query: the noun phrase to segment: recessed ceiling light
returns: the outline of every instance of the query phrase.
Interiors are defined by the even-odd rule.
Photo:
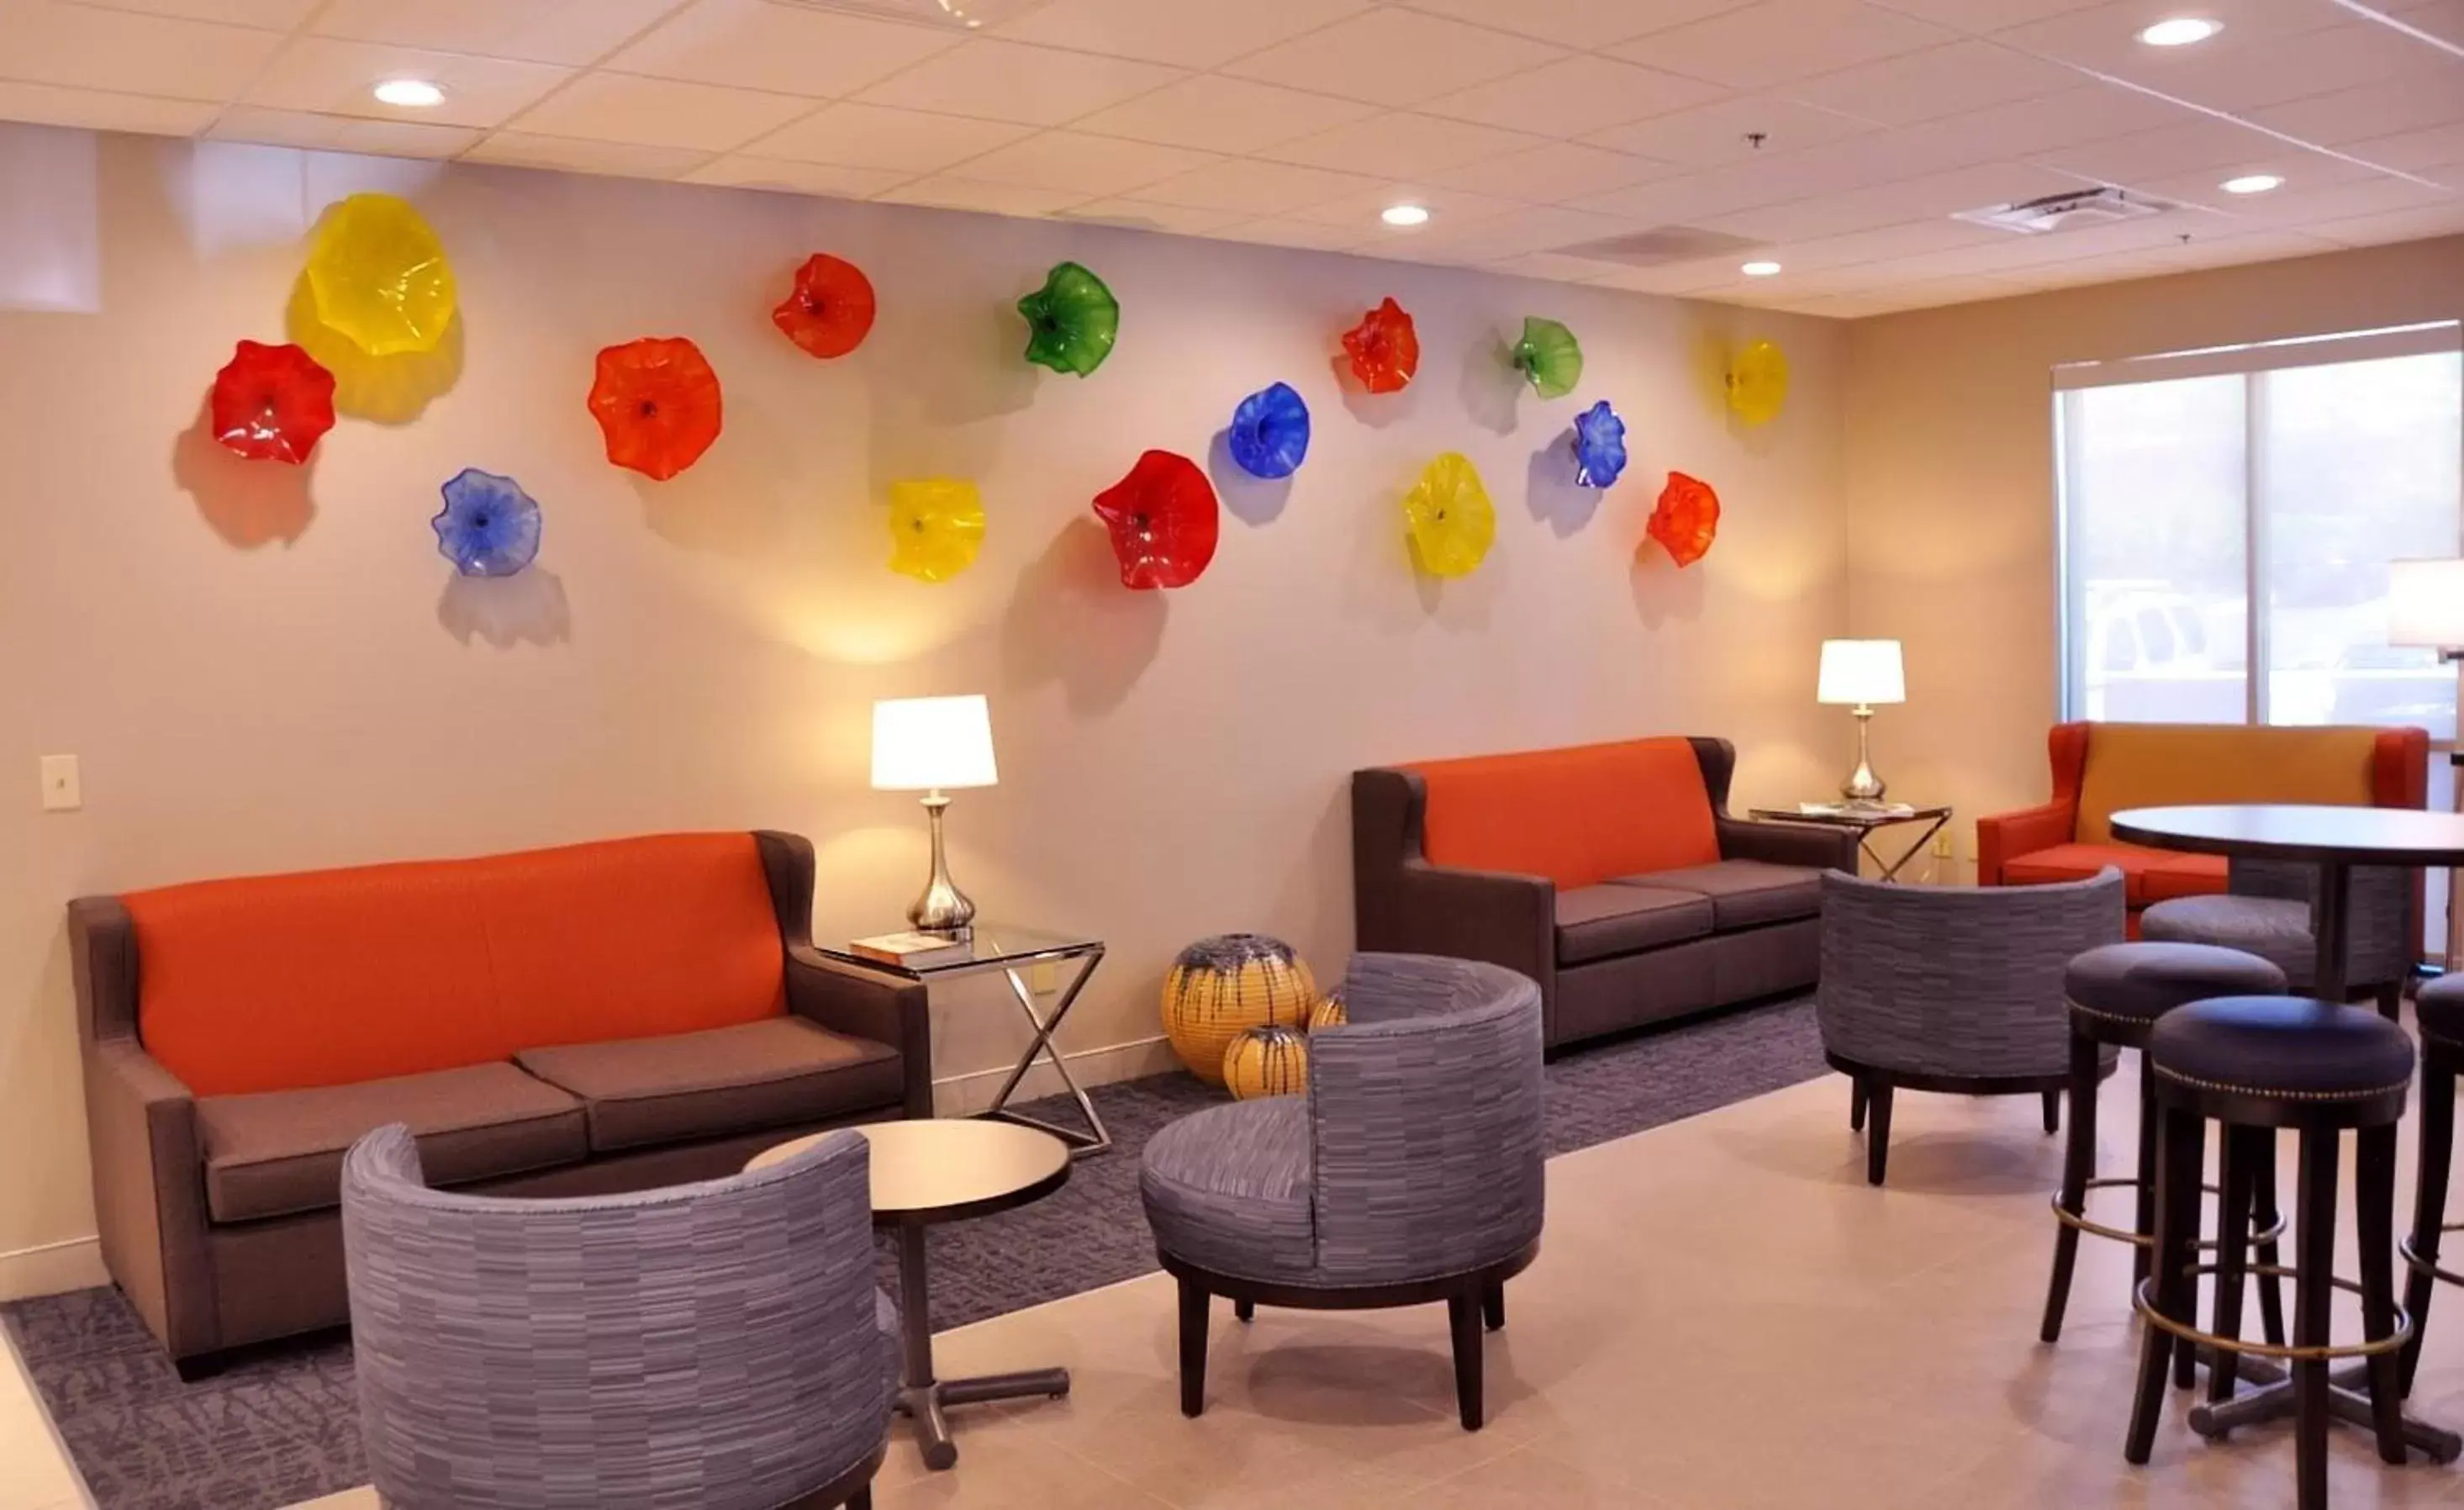
[[[2198,43],[2211,38],[2222,30],[2222,23],[2204,17],[2172,17],[2150,25],[2138,33],[2139,40],[2147,45],[2158,47],[2177,47]]]
[[[2233,177],[2223,182],[2220,187],[2227,192],[2238,195],[2249,195],[2264,193],[2281,187],[2284,181],[2281,176],[2269,173],[2258,173]]]
[[[1404,203],[1388,207],[1381,213],[1381,218],[1386,225],[1402,228],[1415,227],[1425,224],[1430,218],[1430,212],[1425,207],[1416,204]]]
[[[1782,270],[1782,265],[1776,261],[1767,260],[1753,260],[1742,264],[1741,271],[1747,277],[1765,278],[1778,275]]]
[[[408,108],[431,108],[443,103],[445,91],[433,82],[424,79],[404,78],[384,80],[374,86],[373,93],[378,101],[393,106]]]

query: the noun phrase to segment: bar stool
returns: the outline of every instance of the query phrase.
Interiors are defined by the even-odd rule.
[[[2160,1112],[2158,1206],[2152,1275],[2138,1289],[2137,1307],[2147,1323],[2125,1457],[2136,1466],[2147,1462],[2162,1408],[2167,1366],[2175,1348],[2206,1347],[2211,1351],[2209,1404],[2192,1414],[2192,1426],[2212,1438],[2284,1410],[2286,1385],[2237,1396],[2240,1353],[2283,1359],[2292,1370],[2289,1406],[2296,1421],[2299,1510],[2323,1510],[2327,1503],[2327,1428],[2336,1404],[2327,1363],[2340,1357],[2367,1359],[2368,1412],[2383,1461],[2405,1462],[2408,1431],[2401,1414],[2399,1356],[2411,1325],[2395,1304],[2392,1283],[2393,1202],[2397,1129],[2410,1087],[2415,1053],[2405,1032],[2368,1010],[2280,996],[2214,999],[2190,1004],[2162,1017],[2147,1037]],[[2255,1168],[2281,1127],[2299,1133],[2299,1178],[2295,1206],[2294,1321],[2291,1346],[2241,1342],[2239,1326]],[[2360,1270],[2358,1283],[2333,1276],[2340,1135],[2356,1133],[2355,1200]],[[2205,1121],[2221,1122],[2224,1201],[2214,1265],[2196,1261]],[[2364,1341],[2332,1346],[2328,1338],[2329,1294],[2338,1287],[2362,1296]],[[2214,1331],[2202,1334],[2194,1321],[2197,1278],[2215,1275]]]
[[[2134,1245],[2134,1279],[2146,1278],[2154,1221],[2157,1117],[2148,1060],[2141,1059],[2139,1133],[2135,1177],[2096,1177],[2098,1082],[2113,1048],[2145,1049],[2150,1030],[2166,1013],[2191,1002],[2211,997],[2277,994],[2286,989],[2283,970],[2263,958],[2237,950],[2195,944],[2131,943],[2105,945],[2074,957],[2064,973],[2070,1033],[2069,1080],[2070,1126],[2061,1188],[2053,1201],[2057,1227],[2053,1272],[2040,1330],[2043,1342],[2057,1342],[2067,1305],[2080,1232]],[[2093,1221],[2083,1214],[2090,1189],[2135,1187],[2137,1198],[2135,1225],[2129,1232]],[[2276,1213],[2273,1162],[2261,1171],[2258,1242],[2263,1263],[2272,1267],[2281,1225]],[[2272,1276],[2261,1284],[2261,1309],[2270,1341],[2282,1341],[2281,1293]]]
[[[2455,1093],[2458,1072],[2464,1072],[2464,975],[2449,974],[2421,988],[2416,1000],[2416,1025],[2420,1041],[2422,1079],[2413,1229],[2399,1248],[2409,1270],[2404,1305],[2414,1324],[2402,1357],[2402,1386],[2409,1396],[2418,1366],[2434,1280],[2464,1285],[2464,1276],[2437,1267],[2443,1234],[2459,1228],[2444,1221],[2454,1137]]]

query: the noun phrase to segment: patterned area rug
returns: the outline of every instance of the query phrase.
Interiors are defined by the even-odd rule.
[[[0,1309],[100,1510],[268,1510],[359,1485],[365,1477],[356,1428],[350,1346],[340,1335],[257,1353],[214,1379],[184,1386],[117,1291],[105,1288],[29,1300]],[[1175,1118],[1218,1101],[1219,1094],[1181,1074],[1103,1086],[1091,1092],[1115,1141],[1115,1152],[1080,1162],[1061,1192],[1019,1211],[936,1229],[930,1234],[935,1326],[955,1326],[1136,1277],[1155,1267],[1137,1195],[1138,1154],[1148,1138]],[[1802,1081],[1824,1070],[1810,999],[1726,1015],[1581,1051],[1548,1068],[1549,1145],[1551,1155],[1595,1144]],[[1061,1101],[1021,1109],[1066,1122]],[[896,1288],[885,1251],[884,1284]]]

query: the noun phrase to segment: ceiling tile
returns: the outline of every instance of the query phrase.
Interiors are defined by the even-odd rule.
[[[735,154],[716,159],[682,175],[684,182],[855,199],[867,198],[908,181],[915,175],[892,170],[794,162]]]
[[[2464,202],[2320,223],[2307,227],[2305,233],[2345,246],[2364,246],[2464,233]]]
[[[1034,127],[858,103],[838,103],[750,143],[742,150],[752,155],[821,164],[904,171],[912,176],[935,172],[1032,134]]]
[[[1634,223],[1625,219],[1560,208],[1529,207],[1455,227],[1440,228],[1430,244],[1457,262],[1488,262],[1507,257],[1558,252],[1567,247],[1587,245],[1636,230]]]
[[[2209,57],[2188,60],[2199,66],[2168,71],[2165,92],[2208,107],[2238,114],[2355,86],[2380,86],[2394,78],[2416,74],[2464,99],[2464,59],[2448,56],[2389,29],[2356,20],[2286,36],[2265,39]],[[2123,76],[2145,82],[2137,72]]]
[[[1267,218],[1242,222],[1213,233],[1221,239],[1316,251],[1343,251],[1360,244],[1370,234],[1367,231],[1287,219]]]
[[[169,17],[217,22],[287,32],[295,28],[316,9],[318,0],[107,0],[108,9]]]
[[[1604,270],[1606,265],[1590,259],[1545,252],[1539,252],[1500,258],[1483,264],[1485,270],[1507,276],[1530,278],[1568,283],[1593,282]]]
[[[1834,236],[1791,241],[1774,247],[1772,255],[1784,264],[1784,276],[1797,277],[1818,271],[1849,267],[1995,243],[2008,239],[2009,233],[1938,215],[1918,220]]]
[[[1707,103],[1729,93],[1719,86],[1605,57],[1583,56],[1569,58],[1434,100],[1422,107],[1427,113],[1559,138],[1571,138],[1626,122]]]
[[[1397,111],[1265,149],[1260,155],[1273,160],[1393,178],[1421,178],[1540,144],[1543,139],[1490,127]]]
[[[2256,123],[2314,144],[2340,147],[2348,143],[2438,125],[2464,122],[2464,94],[2434,75],[2410,74],[2370,85],[2336,91],[2250,112],[2248,118]]]
[[[966,40],[963,33],[751,0],[698,0],[606,60],[605,66],[624,73],[828,99],[847,95]]]
[[[583,173],[672,180],[702,162],[708,153],[681,147],[558,137],[519,131],[495,131],[463,155],[462,161],[501,166],[543,168]]]
[[[1534,208],[1516,201],[1411,183],[1373,182],[1292,211],[1287,218],[1311,220],[1329,224],[1361,226],[1371,238],[1423,238],[1434,244],[1443,239],[1454,228],[1504,215],[1533,212]],[[1431,211],[1431,221],[1417,228],[1389,228],[1380,220],[1382,211],[1397,203],[1416,203]]]
[[[956,167],[954,175],[981,183],[1074,191],[1080,199],[1094,195],[1115,195],[1221,160],[1216,154],[1069,131],[1045,132],[971,160]]]
[[[1679,173],[1677,166],[1576,143],[1551,143],[1430,176],[1440,186],[1536,203],[1556,203]]]
[[[1967,40],[1841,70],[1791,86],[1788,93],[1806,102],[1893,124],[1914,124],[1977,109],[2014,102],[2071,90],[2081,77],[2071,69],[1982,41]]]
[[[1575,48],[1601,47],[1748,6],[1753,0],[1406,0],[1412,9]]]
[[[1850,191],[1757,208],[1707,220],[1708,228],[1772,241],[1827,236],[1894,225],[2028,198],[2075,187],[2074,181],[2055,171],[2023,164],[1993,164],[1951,170]]]
[[[2372,214],[2391,213],[2454,205],[2464,200],[2454,192],[2384,175],[2370,175],[2340,182],[2290,181],[2279,190],[2218,206],[2213,201],[2230,197],[2211,194],[2208,202],[2237,231],[2291,229]]]
[[[1594,133],[1592,143],[1695,167],[1778,155],[1876,130],[1876,122],[1770,96],[1751,96],[1727,100]],[[1765,139],[1758,146],[1749,138],[1757,132]]]
[[[1565,51],[1539,42],[1410,11],[1380,9],[1236,61],[1221,71],[1239,76],[1397,107],[1416,104],[1562,58]]]
[[[1181,71],[1143,62],[1095,56],[978,36],[862,94],[865,102],[1045,125],[1067,122],[1186,77]]]
[[[2313,152],[2285,150],[2279,143],[2274,154],[2259,152],[2223,167],[2126,183],[2123,187],[2139,189],[2159,198],[2215,211],[2238,218],[2282,220],[2324,189],[2365,182],[2399,182],[2364,164]],[[2220,188],[2227,178],[2264,173],[2283,178],[2283,187],[2263,195],[2236,196]]]
[[[11,0],[0,8],[0,76],[18,81],[193,100],[228,101],[246,86],[283,42],[280,33],[101,10],[46,0]]]
[[[2101,141],[2054,149],[2032,156],[2027,160],[2096,182],[2121,185],[2229,167],[2245,161],[2282,154],[2284,141],[2217,118],[2201,117],[2182,123]]]
[[[1245,211],[1258,216],[1288,216],[1292,211],[1349,193],[1374,192],[1381,187],[1378,180],[1362,175],[1243,159],[1229,159],[1144,188],[1139,197],[1184,207]]]
[[[1915,129],[1925,135],[1956,138],[1981,161],[2022,157],[2172,125],[2191,124],[2207,119],[2194,111],[2143,92],[2093,82],[2052,95],[1987,107],[1929,122]]]
[[[2450,169],[2464,168],[2464,121],[2453,123],[2355,142],[2342,148],[2350,155],[2382,167],[2429,175],[2449,183],[2450,187],[2464,188]]]
[[[1000,37],[1097,54],[1204,69],[1368,11],[1373,0],[1242,0],[1238,3],[1194,4],[1165,0],[1054,0],[994,29]]]
[[[681,0],[328,0],[309,28],[314,34],[508,58],[579,66],[594,62],[677,7]]]
[[[892,189],[876,197],[885,201],[1017,216],[1049,216],[1088,198],[1072,190],[986,184],[951,175],[936,175]]]
[[[198,133],[213,122],[219,108],[211,102],[165,100],[150,97],[0,80],[0,120],[99,130],[119,130],[144,134],[185,136]]]
[[[572,76],[570,70],[556,66],[304,35],[290,42],[245,93],[244,102],[279,109],[450,125],[488,127],[503,123]],[[414,111],[385,105],[371,94],[378,82],[402,76],[427,79],[445,89],[442,105]]]
[[[1763,89],[1955,40],[1954,32],[1854,0],[1767,0],[1763,3],[1654,34],[1612,50],[1618,57],[1742,89]]]
[[[1748,181],[1718,173],[1695,173],[1648,182],[1573,200],[1571,207],[1632,219],[1649,226],[1684,224],[1773,202],[1781,197]]]
[[[1241,212],[1167,205],[1132,197],[1116,197],[1082,204],[1066,211],[1063,218],[1173,234],[1202,236],[1247,218]]]
[[[580,78],[517,119],[521,131],[653,146],[671,146],[715,151],[734,150],[812,108],[809,100],[616,74],[591,73]]]
[[[1885,9],[1974,34],[1983,34],[2102,6],[2108,0],[1873,0]]]
[[[2045,19],[1997,32],[1993,39],[2004,45],[2189,99],[2188,84],[2216,75],[2234,56],[2259,44],[2301,35],[2348,22],[2350,15],[2328,0],[2202,0],[2187,7],[2178,0],[2108,0],[2105,4],[2071,10]],[[2224,30],[2210,40],[2191,47],[2153,48],[2138,41],[2138,33],[2154,20],[2185,11],[2220,21]]]
[[[483,133],[477,128],[416,122],[363,119],[241,104],[224,109],[209,134],[214,138],[317,150],[430,159],[454,157],[477,142]]]
[[[1367,118],[1377,106],[1217,75],[1195,76],[1075,122],[1079,129],[1167,144],[1226,152],[1249,152]]]

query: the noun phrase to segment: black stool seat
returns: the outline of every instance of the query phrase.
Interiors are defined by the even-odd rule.
[[[2282,994],[2288,987],[2283,969],[2262,957],[2235,949],[2204,944],[2139,942],[2104,945],[2075,957],[2066,968],[2066,993],[2073,1010],[2094,1017],[2135,1024],[2147,1024],[2190,1002],[2219,997]]]
[[[2464,1045],[2464,975],[2451,974],[2422,985],[2416,999],[2416,1022],[2422,1036]]]
[[[2402,1029],[2368,1010],[2289,996],[2239,996],[2198,1001],[2165,1015],[2149,1033],[2148,1051],[2156,1076],[2198,1090],[2296,1101],[2361,1101],[2395,1095],[2399,1112],[2416,1062],[2412,1043]]]

